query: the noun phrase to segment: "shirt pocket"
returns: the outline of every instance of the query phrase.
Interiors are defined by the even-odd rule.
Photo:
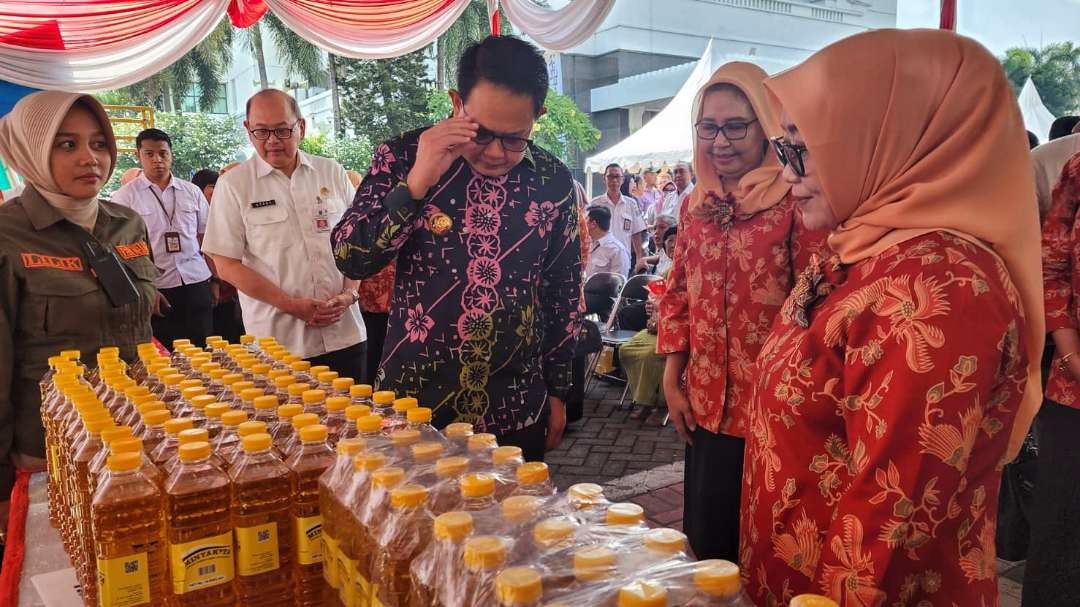
[[[47,337],[59,336],[78,337],[96,335],[101,331],[106,297],[95,280],[87,274],[72,274],[68,276],[29,276],[26,281],[26,296],[23,300],[20,312],[20,328],[30,336]]]
[[[247,247],[256,256],[262,258],[277,258],[286,242],[294,242],[301,233],[295,230],[292,235],[287,234],[289,213],[287,209],[279,202],[273,206],[264,207],[256,209],[247,209],[244,218],[247,235]]]
[[[178,197],[176,204],[175,219],[175,230],[192,238],[196,238],[198,231],[198,203],[188,194]]]

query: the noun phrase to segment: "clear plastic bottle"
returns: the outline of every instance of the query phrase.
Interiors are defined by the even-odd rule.
[[[429,501],[429,507],[435,515],[461,509],[462,505],[461,488],[460,483],[461,479],[468,471],[469,459],[463,456],[453,456],[440,458],[435,464],[435,471],[437,482],[432,486]]]
[[[396,463],[404,464],[411,460],[412,454],[411,447],[421,442],[421,435],[419,431],[413,430],[407,428],[403,428],[390,433],[390,439],[393,446],[393,458]]]
[[[254,434],[267,433],[267,426],[265,422],[259,421],[247,421],[240,424],[237,428],[237,433],[239,441],[236,446],[225,459],[226,467],[226,471],[234,465],[237,459],[243,454],[242,441],[244,437]]]
[[[145,451],[142,439],[136,438],[128,438],[115,441],[110,445],[110,450],[112,454],[128,453],[137,453],[140,457],[142,462],[140,466],[139,471],[147,478],[160,487],[164,487],[165,476],[157,467],[153,465]],[[104,476],[108,474],[107,465],[102,476],[99,480],[99,484],[104,481]]]
[[[531,567],[525,567],[511,567],[503,570],[496,577],[495,585],[498,604],[502,607],[540,607],[543,592],[541,575],[539,571]]]
[[[377,538],[378,547],[373,557],[373,579],[378,581],[373,588],[374,604],[380,604],[384,607],[407,607],[411,588],[410,565],[431,540],[432,530],[432,521],[425,507],[429,491],[419,484],[407,483],[394,489],[390,495],[390,513]]]
[[[240,402],[233,402],[232,408],[247,411],[251,415],[255,413],[254,404],[254,400],[264,395],[264,390],[257,388],[249,388],[245,387],[240,392]]]
[[[317,415],[320,420],[325,416],[326,412],[325,402],[327,391],[322,389],[306,390],[302,395],[303,404],[305,413],[309,413]]]
[[[276,414],[277,418],[274,423],[269,425],[269,432],[273,438],[274,447],[280,452],[284,452],[293,434],[292,418],[304,412],[301,405],[289,404],[278,406]]]
[[[289,384],[287,389],[288,399],[281,402],[284,404],[295,404],[303,406],[303,393],[312,389],[310,383],[298,383]]]
[[[340,439],[357,437],[358,433],[356,421],[361,417],[369,415],[371,410],[369,406],[365,405],[348,405],[345,410],[345,422],[341,430]]]
[[[94,495],[90,512],[94,537],[96,568],[94,600],[103,605],[160,605],[166,602],[166,558],[162,495],[158,487],[138,471],[143,460],[138,453],[122,453],[110,457],[107,463],[109,474]],[[90,595],[84,594],[84,600],[90,599]]]
[[[579,483],[569,487],[566,493],[569,506],[574,510],[583,511],[596,511],[596,509],[608,503],[603,493],[602,487],[594,483]]]
[[[617,572],[617,554],[609,547],[597,544],[579,548],[573,552],[573,571],[576,581],[574,589],[579,589],[586,585],[606,582],[612,579]]]
[[[180,432],[193,428],[193,426],[191,418],[172,418],[164,423],[165,438],[160,443],[151,454],[151,461],[158,467],[164,471],[167,463],[175,457],[179,444],[178,436]]]
[[[525,495],[509,496],[500,503],[500,509],[502,517],[508,528],[514,531],[513,535],[517,538],[519,528],[528,523],[537,515],[543,502],[538,496]]]
[[[554,495],[556,490],[550,479],[549,467],[543,462],[526,462],[518,466],[515,473],[518,485],[512,495],[527,495],[543,497],[548,497]]]
[[[151,412],[160,410],[165,412],[171,417],[163,402],[158,400],[152,400],[138,405],[138,413],[137,418],[126,424],[132,426],[134,436],[144,436],[146,429],[146,415]]]
[[[482,535],[472,537],[466,541],[463,558],[466,570],[458,584],[451,583],[444,586],[440,594],[441,601],[445,607],[462,607],[478,605],[489,605],[495,603],[495,577],[506,561],[508,548],[503,539],[497,536]]]
[[[221,380],[224,388],[222,392],[218,395],[219,402],[236,402],[238,397],[238,392],[234,390],[234,386],[238,383],[244,382],[243,375],[235,372],[229,372],[224,375]]]
[[[516,469],[525,462],[521,448],[516,446],[501,446],[491,450],[491,469],[496,481],[496,500],[501,501],[515,492],[517,487]]]
[[[323,424],[327,426],[328,430],[328,440],[332,447],[337,444],[345,427],[346,421],[345,410],[351,401],[348,397],[342,396],[334,396],[326,399],[326,413],[323,419]]]
[[[164,429],[164,425],[171,417],[170,413],[164,409],[157,409],[145,413],[142,421],[144,425],[142,432],[134,431],[133,435],[143,439],[144,447],[148,454],[152,454],[158,446],[166,437]]]
[[[388,443],[390,439],[382,433],[383,424],[383,420],[382,416],[375,414],[361,416],[356,420],[357,436],[367,441],[367,449],[373,449]]]
[[[236,599],[233,588],[234,571],[232,527],[230,516],[230,482],[228,476],[211,462],[212,449],[208,442],[198,441],[182,445],[179,449],[179,461],[165,482],[165,513],[171,583],[168,604],[172,606],[231,607]]]
[[[368,498],[370,491],[372,474],[386,464],[386,456],[377,452],[367,451],[356,455],[353,461],[353,473],[346,484],[346,488],[341,498],[343,516],[334,523],[338,533],[338,577],[340,602],[347,606],[357,605],[359,599],[370,589],[365,580],[359,578],[359,557],[361,526],[359,515]]]
[[[161,377],[163,388],[160,398],[175,416],[182,404],[178,402],[181,398],[180,387],[180,383],[184,380],[184,376],[178,373],[172,373]]]
[[[434,539],[430,550],[422,554],[414,561],[410,571],[411,583],[409,602],[409,607],[433,607],[439,604],[437,599],[439,589],[447,585],[447,581],[461,579],[464,573],[463,561],[464,545],[474,529],[474,519],[470,513],[461,511],[449,511],[436,516],[433,523],[433,533]]]
[[[371,492],[359,512],[359,524],[356,544],[357,580],[360,584],[362,597],[368,597],[360,604],[370,604],[375,590],[374,585],[379,582],[374,577],[373,564],[378,547],[377,538],[389,514],[391,492],[403,483],[405,475],[403,468],[394,466],[380,468],[371,473]]]
[[[101,475],[106,468],[106,462],[107,456],[111,454],[110,447],[114,440],[121,440],[134,437],[131,428],[126,426],[114,426],[105,427],[100,433],[100,438],[102,447],[90,462],[89,469],[90,480],[89,491],[91,496],[96,489]]]
[[[251,366],[252,380],[255,384],[255,387],[263,389],[265,391],[272,389],[274,386],[270,379],[269,381],[268,375],[272,367],[270,363],[257,363]]]
[[[180,418],[188,414],[191,418],[195,427],[200,428],[205,426],[207,420],[206,411],[206,407],[216,402],[214,397],[205,393],[206,389],[201,387],[196,389],[204,393],[194,397],[189,400],[189,406],[186,414],[182,413],[176,416]]]
[[[467,445],[468,439],[475,433],[472,424],[460,422],[455,422],[446,426],[443,431],[444,435],[451,443],[454,447],[455,451],[462,453],[467,452]]]
[[[284,447],[281,451],[285,460],[289,460],[295,452],[299,450],[302,444],[301,431],[305,427],[313,425],[319,425],[319,417],[312,413],[303,413],[291,417],[291,423],[293,432]]]
[[[473,461],[471,465],[475,469],[490,469],[491,463],[490,452],[499,446],[495,435],[490,433],[477,433],[470,436],[466,442],[468,454]]]
[[[613,527],[623,527],[644,525],[645,517],[644,509],[638,504],[631,502],[610,504],[606,510],[605,519],[607,525]]]
[[[462,501],[461,510],[472,512],[483,510],[492,507],[497,503],[495,495],[496,483],[493,475],[485,473],[469,473],[462,477],[460,482]]]
[[[215,440],[221,432],[222,428],[222,415],[231,410],[229,404],[217,402],[214,402],[207,405],[204,409],[206,417],[205,427],[211,440]]]
[[[802,594],[794,597],[790,602],[789,607],[839,607],[837,603],[831,599],[822,595],[810,594]]]
[[[393,404],[396,398],[395,392],[383,390],[374,392],[371,398],[372,402],[372,413],[380,415],[386,418],[392,417],[394,413]]]
[[[338,575],[339,544],[340,532],[338,528],[344,515],[344,506],[342,502],[347,486],[347,482],[351,479],[354,468],[353,459],[360,453],[364,446],[364,440],[353,438],[339,440],[336,446],[336,457],[333,464],[319,479],[319,507],[323,517],[322,536],[324,549],[323,562],[323,577],[327,584],[323,596],[323,603],[329,605],[340,605],[339,591],[340,587]]]
[[[753,603],[744,592],[741,586],[740,571],[738,566],[726,560],[713,559],[698,562],[694,565],[693,582],[693,597],[686,603],[687,607],[753,607]]]
[[[310,373],[311,366],[310,362],[301,360],[294,362],[290,365],[293,375],[296,379],[296,381],[301,383],[310,384],[314,379]]]
[[[242,440],[243,453],[229,470],[232,491],[230,505],[237,550],[235,587],[238,605],[248,606],[289,605],[293,603],[291,577],[293,546],[290,510],[290,470],[273,454],[271,437],[266,433],[248,435]]]
[[[319,373],[316,378],[317,382],[316,388],[322,390],[327,393],[331,393],[333,389],[333,381],[339,378],[338,372],[332,371],[324,371]]]
[[[224,382],[225,376],[229,374],[228,370],[219,367],[214,369],[209,372],[208,377],[209,382],[207,386],[208,393],[220,401],[222,400],[222,396],[226,389]]]
[[[280,404],[278,398],[273,395],[266,395],[254,398],[252,402],[253,410],[248,412],[251,419],[257,421],[261,421],[267,424],[268,428],[276,425],[277,421],[276,411]]]
[[[369,407],[369,413],[373,404],[372,400],[373,390],[372,386],[368,384],[355,384],[349,388],[349,394],[353,405],[363,405]]]
[[[171,475],[173,471],[180,461],[179,456],[179,451],[184,445],[196,442],[209,442],[208,431],[204,428],[191,428],[180,431],[177,436],[177,444],[176,453],[163,465],[162,470],[166,476]],[[216,454],[212,452],[209,457],[211,464],[224,471],[224,461]]]
[[[635,580],[619,588],[617,595],[617,607],[669,607],[669,594],[667,589],[659,582],[648,580]]]
[[[328,390],[328,396],[346,397],[350,397],[351,387],[355,384],[355,380],[350,377],[337,377],[331,383],[330,390]]]
[[[324,559],[322,539],[323,519],[319,502],[319,479],[334,462],[334,454],[327,442],[327,427],[318,423],[304,426],[299,431],[300,443],[285,463],[291,471],[292,515],[296,550],[293,562],[293,576],[296,604],[300,606],[317,606],[322,604],[325,583],[322,572]]]
[[[408,397],[402,397],[394,400],[392,404],[393,413],[386,421],[387,431],[392,432],[404,427],[408,426],[408,411],[418,407],[419,403],[416,398]]]
[[[96,585],[92,566],[95,552],[93,543],[94,537],[91,528],[91,518],[85,515],[90,511],[91,501],[94,495],[91,491],[90,463],[103,447],[100,436],[101,431],[113,424],[106,410],[101,409],[84,420],[86,432],[83,440],[77,445],[72,459],[73,467],[72,477],[74,493],[73,500],[74,511],[72,515],[74,544],[78,551],[77,561],[82,565],[77,568],[86,596],[96,598]]]
[[[308,382],[309,383],[313,384],[313,389],[317,383],[317,379],[320,373],[331,371],[330,367],[326,365],[314,365],[309,368],[308,372],[311,378]]]
[[[281,402],[287,402],[289,398],[288,387],[298,382],[295,377],[291,375],[285,375],[274,379],[275,389],[275,393]]]
[[[221,415],[222,431],[212,442],[212,449],[222,460],[227,468],[230,465],[235,451],[239,446],[241,437],[238,432],[238,427],[248,420],[248,413],[238,410],[229,410]]]

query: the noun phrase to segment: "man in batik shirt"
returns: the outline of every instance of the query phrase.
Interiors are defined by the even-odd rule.
[[[527,459],[542,459],[544,450],[557,444],[565,426],[565,397],[571,383],[570,362],[579,323],[580,259],[577,212],[572,176],[560,161],[528,140],[536,120],[541,116],[549,82],[543,58],[536,48],[513,37],[490,37],[466,50],[459,63],[457,91],[450,91],[454,115],[429,128],[405,134],[380,145],[352,204],[333,233],[332,242],[340,270],[348,276],[365,280],[396,259],[397,267],[389,325],[378,376],[380,387],[418,398],[434,410],[437,427],[461,420],[498,435],[500,443],[521,446]]]

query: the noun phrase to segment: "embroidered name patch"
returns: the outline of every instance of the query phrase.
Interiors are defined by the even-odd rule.
[[[34,253],[29,253],[23,252],[21,256],[24,267],[29,269],[38,268],[49,268],[75,272],[80,272],[84,269],[82,261],[79,257],[62,257],[52,256]]]
[[[276,204],[276,200],[271,199],[271,200],[252,202],[250,206],[254,209],[263,208],[277,205]]]
[[[149,247],[145,241],[139,241],[139,242],[123,245],[118,245],[115,247],[117,252],[123,260],[129,260],[138,257],[149,255]]]

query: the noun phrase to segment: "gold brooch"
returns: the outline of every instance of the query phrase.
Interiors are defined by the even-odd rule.
[[[429,219],[429,224],[431,232],[439,236],[446,234],[453,226],[453,221],[447,214],[439,212],[432,215]]]
[[[326,187],[325,186],[320,188],[320,196],[324,198],[328,197],[330,193],[330,190]]]

